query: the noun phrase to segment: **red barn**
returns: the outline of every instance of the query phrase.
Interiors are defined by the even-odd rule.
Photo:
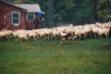
[[[5,29],[13,30],[22,29],[34,29],[41,28],[41,24],[43,17],[43,13],[40,8],[39,5],[40,4],[12,4],[2,1],[0,1],[0,30]]]

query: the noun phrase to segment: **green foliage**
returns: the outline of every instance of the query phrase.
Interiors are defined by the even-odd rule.
[[[102,21],[109,21],[111,17],[111,0],[99,0],[99,4],[98,2],[99,5],[97,13],[98,14],[98,18]]]

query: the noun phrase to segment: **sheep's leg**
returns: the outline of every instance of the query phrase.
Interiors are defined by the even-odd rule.
[[[43,37],[42,35],[41,40],[44,40],[44,36]]]
[[[76,41],[77,39],[78,41],[78,36],[77,35],[74,36]]]
[[[22,40],[21,38],[22,42],[26,42],[27,40],[27,38],[22,38]]]
[[[56,39],[60,39],[60,35],[56,35]]]
[[[43,36],[40,36],[40,40],[43,40]]]
[[[93,37],[92,36],[92,32],[89,32],[89,38]]]
[[[53,39],[53,36],[51,34],[50,38]]]
[[[106,39],[108,39],[108,35],[106,35]]]
[[[44,39],[47,40],[48,40],[48,35],[46,35]]]
[[[49,35],[49,41],[51,39],[51,35]]]
[[[46,38],[47,41],[49,39],[49,35],[47,35]]]
[[[47,40],[47,36],[46,34],[43,38],[43,40]]]
[[[49,40],[52,39],[50,34],[49,36]]]
[[[54,39],[54,36],[52,34],[51,39]]]
[[[95,39],[101,38],[101,34],[100,36],[97,32],[95,35]]]
[[[36,36],[34,36],[33,39],[36,40]]]
[[[48,35],[46,35],[45,37],[44,35],[44,40],[48,40]]]
[[[36,36],[36,40],[38,40],[38,36]]]
[[[102,39],[102,35],[100,35],[101,41]]]
[[[86,34],[85,33],[83,37],[84,37],[85,40],[86,38]]]
[[[81,35],[79,35],[79,41],[81,39]]]
[[[35,36],[35,40],[37,40],[37,36]]]
[[[95,33],[94,36],[95,40],[97,37],[97,35]]]
[[[106,34],[105,35],[107,40],[109,35],[107,34]]]
[[[50,35],[48,35],[48,41],[50,39]]]
[[[5,39],[7,41],[9,41],[9,36],[6,36]]]
[[[40,36],[38,36],[37,39],[40,39]]]
[[[42,36],[40,36],[39,39],[42,40]]]
[[[57,40],[57,36],[53,36],[55,37],[53,38]]]
[[[22,39],[23,42],[27,41],[25,40],[27,39]]]
[[[48,39],[49,35],[47,35],[46,38],[47,41],[49,38]]]
[[[54,36],[52,34],[52,39],[54,39]]]

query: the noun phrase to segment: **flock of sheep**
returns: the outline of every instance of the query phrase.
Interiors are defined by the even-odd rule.
[[[74,26],[71,24],[70,24],[66,26],[62,26],[51,28],[43,28],[39,29],[27,30],[17,30],[13,31],[9,30],[4,30],[0,31],[0,40],[7,40],[11,39],[22,40],[26,41],[29,40],[46,39],[55,39],[70,40],[76,40],[90,38],[108,38],[111,32],[111,22],[107,22],[109,23],[100,23],[90,24],[80,25]]]

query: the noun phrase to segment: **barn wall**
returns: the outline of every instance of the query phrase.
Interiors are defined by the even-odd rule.
[[[26,20],[27,25],[26,28],[27,29],[36,29],[41,28],[40,25],[41,27],[41,22],[40,24],[41,20],[40,17],[36,15],[38,13],[32,13],[35,14],[36,18],[35,16],[35,20],[31,21]]]
[[[5,29],[9,29],[13,30],[20,29],[25,29],[26,27],[26,12],[25,12],[20,9],[10,5],[3,3],[0,2],[0,30]],[[12,11],[16,11],[20,12],[21,16],[20,14],[20,22],[19,26],[14,26],[11,22],[11,13]]]

